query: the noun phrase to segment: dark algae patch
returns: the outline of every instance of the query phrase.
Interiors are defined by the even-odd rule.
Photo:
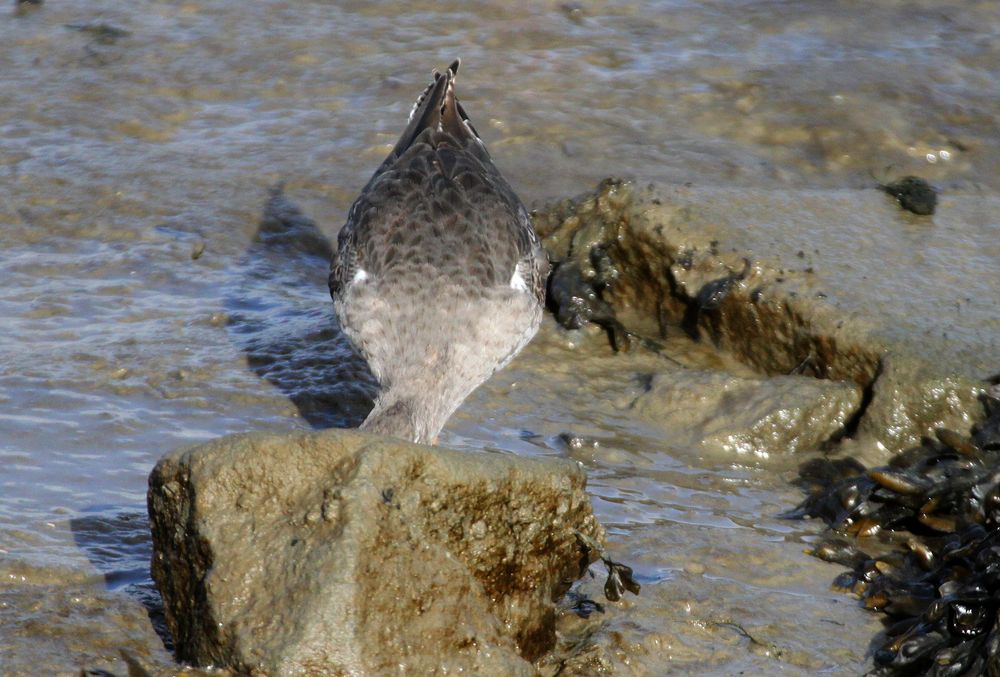
[[[983,395],[986,418],[969,436],[938,428],[934,437],[893,457],[886,466],[866,468],[854,459],[816,459],[800,467],[800,481],[809,496],[789,517],[821,517],[837,535],[827,535],[811,553],[815,556],[850,568],[836,579],[835,587],[858,594],[865,608],[886,614],[886,632],[873,654],[873,675],[1000,675],[1000,426],[1000,399]],[[868,536],[863,546],[857,539]]]
[[[696,340],[700,339],[699,323],[704,313],[718,312],[723,302],[732,290],[734,285],[746,279],[752,267],[750,260],[744,257],[744,265],[740,273],[730,273],[724,276],[705,283],[698,292],[693,302],[688,305],[682,325],[692,338]]]
[[[925,179],[911,175],[887,184],[880,184],[879,189],[896,198],[901,208],[918,215],[933,215],[937,205],[937,194],[934,188]]]
[[[65,28],[91,35],[97,44],[106,45],[114,44],[120,39],[127,37],[131,35],[129,31],[104,23],[88,23],[84,24],[66,24]]]

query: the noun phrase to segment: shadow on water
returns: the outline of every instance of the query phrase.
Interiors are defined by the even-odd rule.
[[[377,385],[365,361],[355,351],[338,326],[326,285],[331,246],[318,227],[287,199],[280,186],[272,189],[255,237],[237,265],[234,277],[223,293],[230,337],[246,355],[250,369],[282,391],[297,407],[302,417],[314,428],[358,426],[370,410]],[[108,590],[120,590],[144,606],[152,625],[168,651],[173,651],[173,643],[165,622],[162,600],[148,573],[152,547],[148,516],[140,511],[95,505],[69,523],[75,542],[102,575]]]
[[[290,398],[302,416],[313,428],[357,427],[370,411],[377,385],[364,359],[359,356],[338,326],[327,289],[331,244],[315,224],[285,197],[281,185],[271,189],[256,235],[238,265],[235,277],[224,298],[230,337],[245,352],[250,368]]]
[[[173,651],[173,641],[166,624],[161,597],[150,578],[149,565],[152,552],[151,536],[148,517],[144,512],[122,510],[112,513],[104,506],[95,506],[82,512],[93,512],[70,520],[70,529],[77,547],[85,553],[95,568],[103,577],[107,589],[121,591],[145,607],[152,626],[168,651]]]

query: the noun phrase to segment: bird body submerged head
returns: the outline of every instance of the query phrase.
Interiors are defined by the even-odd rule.
[[[382,388],[362,428],[419,442],[433,441],[451,414],[472,391],[507,362],[531,339],[540,324],[548,263],[523,204],[494,165],[478,133],[455,95],[456,60],[442,73],[438,71],[414,104],[402,135],[352,205],[331,264],[330,289],[341,326],[370,366]]]

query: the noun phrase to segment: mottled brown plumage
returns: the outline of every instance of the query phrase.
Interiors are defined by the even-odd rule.
[[[375,406],[361,428],[422,442],[430,442],[467,395],[516,354],[536,332],[541,319],[548,264],[524,206],[500,174],[453,92],[457,61],[431,83],[418,100],[400,140],[352,205],[331,264],[330,289],[342,328],[368,362],[381,387]]]

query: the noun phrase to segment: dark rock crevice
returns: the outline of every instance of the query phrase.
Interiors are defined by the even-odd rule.
[[[875,373],[869,383],[865,384],[862,390],[862,397],[861,402],[856,411],[847,422],[841,435],[831,438],[830,443],[836,443],[843,439],[851,439],[857,436],[859,427],[873,401],[875,392],[876,383],[881,376],[883,371],[882,361],[879,360]]]

